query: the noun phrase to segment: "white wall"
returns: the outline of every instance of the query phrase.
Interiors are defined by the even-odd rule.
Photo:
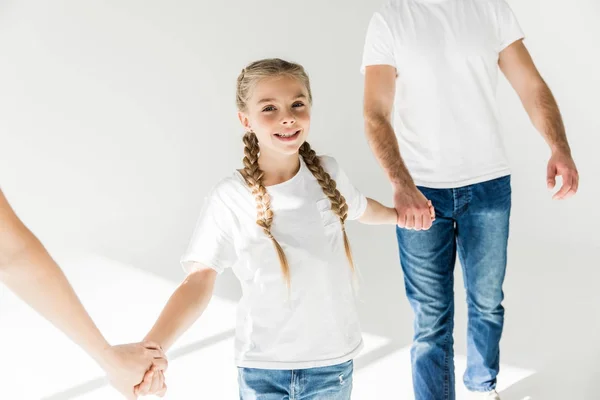
[[[50,249],[87,250],[177,281],[184,277],[177,263],[191,233],[205,193],[219,179],[241,165],[243,132],[236,119],[234,97],[236,75],[247,62],[264,57],[279,57],[302,63],[310,74],[315,100],[310,141],[317,150],[335,155],[358,187],[370,196],[390,204],[390,190],[364,139],[362,119],[362,77],[358,71],[367,22],[379,2],[318,1],[287,2],[262,0],[217,2],[136,0],[91,2],[71,1],[5,1],[0,4],[0,185],[20,216]],[[600,331],[596,307],[600,300],[594,283],[600,276],[598,226],[600,190],[594,175],[600,172],[597,150],[600,146],[598,109],[600,46],[600,7],[595,0],[524,0],[510,2],[527,35],[526,44],[558,100],[581,177],[580,194],[565,202],[554,202],[544,186],[548,151],[506,81],[502,79],[499,90],[500,106],[513,173],[513,209],[510,264],[506,287],[507,325],[503,345],[504,360],[539,373],[513,390],[515,396],[534,393],[548,399],[570,398],[574,392],[586,399],[593,399],[594,377],[600,373],[592,357],[600,354],[596,339]],[[393,229],[353,225],[351,229],[354,251],[364,274],[362,311],[365,331],[394,338],[404,346],[411,342],[411,316],[404,294]],[[233,277],[227,274],[218,285],[217,296],[236,299],[238,289]],[[457,352],[464,352],[465,306],[457,304]],[[465,298],[457,283],[458,298]]]

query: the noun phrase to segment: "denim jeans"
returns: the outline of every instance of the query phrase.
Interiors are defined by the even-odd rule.
[[[463,381],[469,391],[484,392],[494,390],[499,369],[499,346],[504,322],[503,293],[502,288],[506,269],[511,197],[510,175],[485,182],[454,189],[435,189],[418,187],[425,197],[432,201],[436,212],[436,220],[428,231],[418,231],[396,228],[401,263],[404,274],[406,294],[415,315],[414,324],[414,337],[411,353],[413,381],[416,400],[455,400],[455,386],[453,350],[454,289],[454,268],[457,252],[462,266],[468,307],[467,366]]]
[[[274,370],[238,367],[238,380],[241,400],[350,400],[352,387],[353,360],[333,366],[294,370]]]

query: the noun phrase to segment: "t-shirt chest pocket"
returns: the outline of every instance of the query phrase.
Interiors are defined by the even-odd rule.
[[[340,219],[336,213],[332,210],[331,206],[331,202],[328,198],[324,198],[319,200],[316,202],[319,213],[320,213],[321,221],[325,229],[326,233],[334,229],[341,230],[341,223]]]

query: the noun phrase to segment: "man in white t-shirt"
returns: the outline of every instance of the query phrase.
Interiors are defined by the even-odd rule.
[[[371,19],[366,38],[362,67],[365,77],[364,111],[367,136],[371,147],[393,186],[395,206],[399,215],[397,234],[407,296],[415,314],[415,333],[411,351],[415,400],[442,400],[455,399],[453,349],[453,273],[457,252],[461,261],[468,301],[468,360],[463,382],[476,398],[500,399],[495,390],[499,364],[499,343],[502,332],[504,311],[502,304],[511,199],[510,172],[500,133],[495,94],[499,67],[518,94],[536,129],[543,135],[551,150],[547,173],[548,187],[554,188],[556,175],[562,176],[563,186],[553,197],[564,200],[577,192],[579,179],[556,102],[536,68],[522,41],[524,34],[505,0],[388,0]],[[429,214],[427,200],[432,201],[437,213],[434,222]]]

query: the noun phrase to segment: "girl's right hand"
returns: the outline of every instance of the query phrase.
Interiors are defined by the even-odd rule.
[[[161,371],[167,368],[168,362],[164,353],[158,344],[148,341],[144,342],[110,346],[105,349],[99,361],[100,364],[106,373],[109,381],[126,399],[133,400],[136,398],[134,392],[134,385],[138,384],[149,370]]]
[[[165,381],[164,374],[162,370],[153,366],[148,370],[144,376],[143,381],[134,388],[134,392],[136,396],[154,395],[159,397],[163,397],[165,395],[167,388]]]

